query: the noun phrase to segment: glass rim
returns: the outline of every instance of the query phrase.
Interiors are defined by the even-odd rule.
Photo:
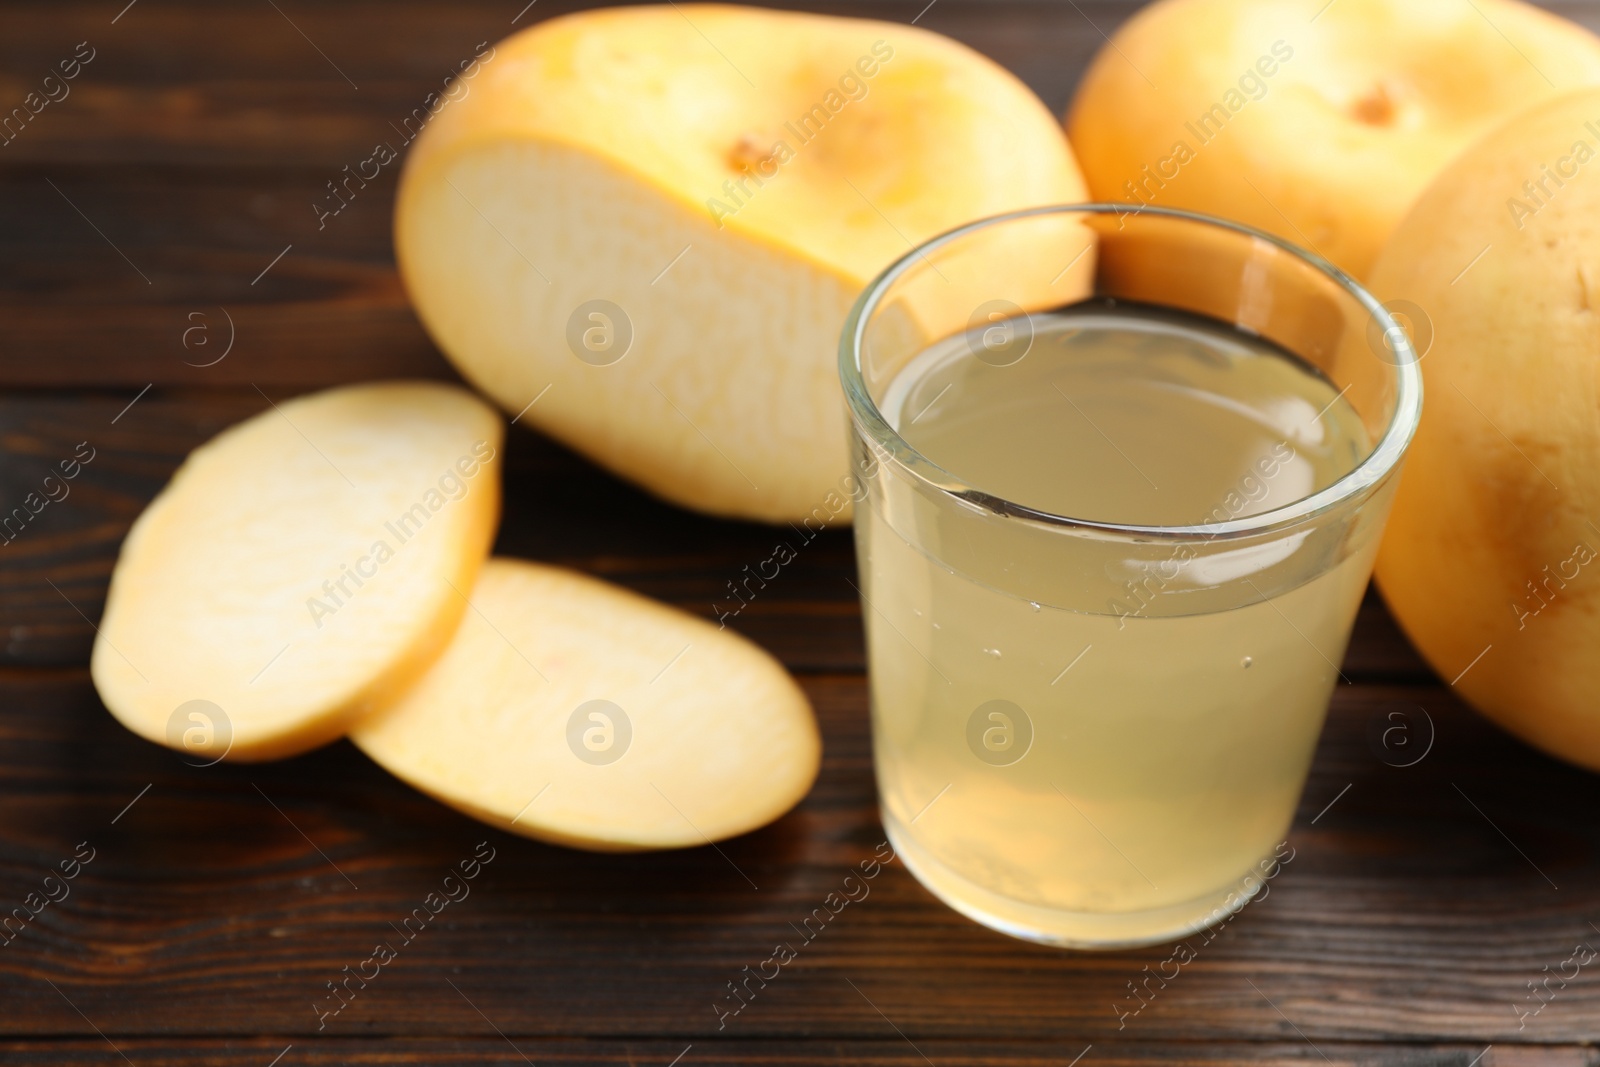
[[[1422,383],[1419,360],[1407,331],[1363,285],[1326,259],[1274,235],[1233,221],[1179,209],[1109,202],[1086,202],[1035,207],[989,216],[952,229],[912,248],[877,275],[854,302],[843,327],[839,350],[839,374],[853,420],[861,427],[876,450],[886,451],[922,483],[966,507],[982,510],[1002,518],[1130,540],[1198,540],[1237,539],[1271,532],[1317,518],[1384,480],[1396,468],[1415,432],[1421,413]],[[1370,313],[1393,344],[1396,385],[1394,408],[1384,432],[1362,461],[1323,489],[1279,507],[1250,516],[1213,523],[1174,525],[1145,525],[1092,520],[1057,514],[1009,501],[970,484],[924,456],[889,425],[866,386],[861,365],[866,326],[889,289],[918,261],[926,261],[928,254],[980,230],[1023,219],[1054,214],[1109,215],[1153,215],[1231,232],[1267,243],[1324,275]]]

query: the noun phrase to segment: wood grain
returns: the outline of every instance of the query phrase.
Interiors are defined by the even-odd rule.
[[[181,1067],[262,1067],[289,1047],[282,1064],[384,1066],[390,1065],[485,1064],[537,1063],[543,1067],[596,1067],[620,1064],[667,1065],[683,1054],[682,1064],[734,1065],[761,1064],[776,1067],[808,1067],[823,1062],[886,1067],[1066,1067],[1085,1046],[1072,1049],[1053,1043],[1019,1041],[996,1047],[963,1042],[895,1037],[887,1024],[882,1027],[892,1035],[885,1039],[684,1042],[610,1039],[567,1041],[519,1037],[514,1042],[485,1028],[481,1038],[384,1040],[362,1038],[325,1044],[269,1040],[119,1039],[116,1046],[138,1065],[157,1063]],[[1419,1067],[1591,1067],[1600,1057],[1592,1048],[1574,1045],[1495,1047],[1486,1053],[1482,1045],[1355,1046],[1314,1049],[1306,1044],[1212,1044],[1094,1043],[1090,1051],[1102,1067],[1129,1067],[1158,1061],[1178,1067],[1218,1067],[1225,1064],[1247,1064],[1253,1067]],[[0,1042],[0,1053],[8,1064],[74,1067],[122,1062],[104,1040],[73,1040],[41,1044]]]
[[[799,809],[770,828],[712,849],[623,857],[594,856],[511,838],[467,820],[399,785],[344,742],[289,763],[189,769],[174,754],[130,737],[104,713],[79,670],[8,672],[3,682],[0,894],[18,901],[83,840],[97,851],[63,903],[46,908],[0,955],[11,1004],[0,1033],[92,1033],[48,981],[108,1034],[236,1033],[314,1034],[327,983],[358,964],[456,863],[486,839],[497,853],[466,899],[448,909],[326,1027],[334,1035],[480,1033],[480,1009],[508,1034],[700,1038],[718,1034],[717,996],[785,939],[801,956],[724,1027],[728,1038],[881,1037],[881,1011],[914,1039],[1078,1041],[1254,1040],[1379,1041],[1578,1042],[1591,1035],[1600,989],[1589,979],[1573,982],[1519,1032],[1525,985],[1595,935],[1589,924],[1600,883],[1595,847],[1600,781],[1515,746],[1435,686],[1341,686],[1290,840],[1296,853],[1266,896],[1198,950],[1199,957],[1131,1017],[1128,986],[1171,955],[1171,947],[1087,956],[1022,945],[985,931],[938,904],[897,864],[808,944],[792,928],[882,839],[873,802],[864,688],[859,674],[805,677],[825,731],[826,761],[819,784]],[[1430,752],[1412,768],[1386,766],[1371,736],[1390,708],[1425,706],[1438,732]]]

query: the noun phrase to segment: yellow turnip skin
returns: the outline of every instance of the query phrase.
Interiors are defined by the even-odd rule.
[[[1123,26],[1086,71],[1066,120],[1069,137],[1094,198],[1194,210],[1247,223],[1317,252],[1359,279],[1366,276],[1385,241],[1414,200],[1448,161],[1507,117],[1563,92],[1600,83],[1600,41],[1582,27],[1519,0],[1205,0],[1162,0],[1143,9]]]
[[[1592,88],[1549,101],[1505,123],[1458,157],[1423,194],[1378,259],[1370,283],[1380,299],[1413,301],[1432,323],[1432,347],[1422,362],[1427,400],[1377,564],[1378,584],[1402,628],[1441,676],[1482,713],[1539,749],[1587,768],[1600,770],[1600,473],[1600,92]]]

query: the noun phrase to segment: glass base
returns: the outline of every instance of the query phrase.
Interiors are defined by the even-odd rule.
[[[921,884],[947,905],[983,925],[1010,936],[1047,945],[1079,949],[1114,949],[1138,947],[1175,941],[1220,922],[1241,909],[1265,883],[1253,867],[1236,882],[1192,900],[1162,908],[1130,912],[1077,912],[1024,903],[989,890],[958,874],[918,846],[913,836],[900,830],[896,820],[885,810],[881,817],[894,851]]]

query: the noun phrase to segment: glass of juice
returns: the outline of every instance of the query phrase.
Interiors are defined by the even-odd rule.
[[[1326,261],[1267,234],[1182,211],[1089,204],[1027,210],[967,225],[910,252],[869,285],[850,315],[841,343],[840,370],[852,420],[854,523],[869,666],[875,761],[884,824],[898,854],[931,892],[973,919],[1014,936],[1071,947],[1132,946],[1177,938],[1226,918],[1256,894],[1287,851],[1285,843],[1421,403],[1421,379],[1406,331],[1369,293]]]

